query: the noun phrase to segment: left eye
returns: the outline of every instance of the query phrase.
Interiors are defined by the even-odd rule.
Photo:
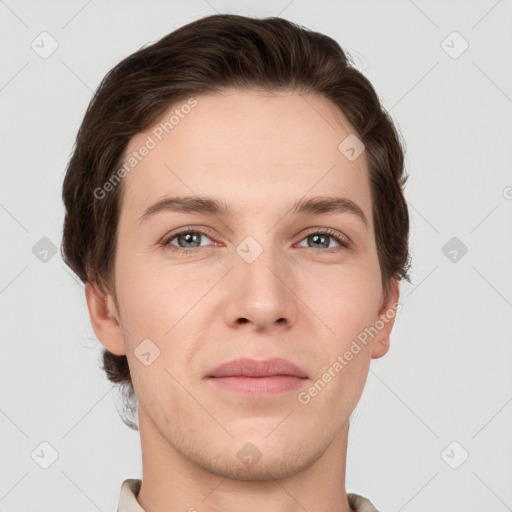
[[[321,231],[308,234],[303,240],[312,240],[312,245],[308,243],[308,247],[312,247],[313,248],[317,247],[329,249],[330,240],[328,239],[335,240],[338,246],[347,247],[349,246],[349,242],[344,238],[332,233],[328,232],[323,232]]]

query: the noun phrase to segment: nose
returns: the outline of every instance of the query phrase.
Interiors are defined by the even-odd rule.
[[[275,250],[266,247],[254,262],[250,263],[246,261],[237,254],[234,255],[234,267],[228,276],[226,293],[227,303],[224,312],[226,316],[226,321],[231,327],[238,328],[243,326],[256,332],[269,331],[275,329],[288,329],[295,321],[297,310],[297,300],[293,293],[293,276],[285,261],[277,255]]]

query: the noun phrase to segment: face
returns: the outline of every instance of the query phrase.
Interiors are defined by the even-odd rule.
[[[98,337],[112,353],[127,355],[138,404],[142,446],[159,446],[160,452],[178,453],[210,472],[245,480],[285,477],[309,466],[346,433],[349,417],[361,394],[371,358],[382,356],[387,350],[393,319],[363,343],[361,333],[388,314],[398,295],[383,297],[375,239],[367,165],[364,151],[355,161],[339,150],[340,143],[355,130],[335,107],[322,96],[230,90],[220,94],[197,96],[193,109],[174,104],[155,126],[132,139],[125,155],[147,153],[124,178],[115,267],[115,284],[119,310],[109,297],[108,307],[123,327],[92,319]],[[240,358],[265,360],[276,357],[286,359],[302,369],[307,378],[274,377],[248,388],[242,377],[229,379],[208,378],[220,364]],[[186,204],[167,202],[167,208],[146,211],[162,199],[190,197]],[[180,113],[165,131],[161,126],[178,109]],[[252,456],[256,463],[247,463],[246,455]],[[335,207],[327,201],[341,199]],[[199,197],[216,202],[198,202]]]

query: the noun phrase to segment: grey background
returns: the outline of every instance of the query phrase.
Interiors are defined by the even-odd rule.
[[[124,426],[116,410],[117,396],[99,368],[100,345],[90,326],[83,287],[57,254],[40,252],[61,243],[63,208],[60,195],[65,166],[78,128],[93,91],[107,71],[127,55],[185,23],[216,11],[261,16],[279,15],[337,39],[372,82],[402,133],[407,145],[406,166],[410,176],[406,189],[411,215],[412,285],[401,284],[402,310],[395,325],[390,353],[374,362],[350,432],[346,489],[369,497],[381,511],[512,511],[512,331],[512,170],[512,1],[318,1],[290,0],[266,2],[205,1],[59,1],[35,2],[8,0],[0,3],[0,220],[2,240],[0,275],[1,353],[0,362],[0,511],[115,511],[122,480],[142,476],[138,433]],[[30,45],[39,45],[39,53],[51,49],[52,39],[59,44],[54,53],[44,59]],[[51,462],[52,448],[59,456],[46,470],[40,466]]]

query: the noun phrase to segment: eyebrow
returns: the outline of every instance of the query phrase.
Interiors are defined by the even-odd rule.
[[[164,212],[197,213],[215,215],[231,215],[231,209],[228,203],[211,198],[195,196],[184,196],[180,197],[165,197],[147,208],[139,218],[139,224],[158,214]],[[301,199],[296,200],[289,208],[290,212],[294,214],[308,214],[312,215],[323,214],[349,213],[358,217],[363,223],[366,229],[368,228],[368,220],[363,211],[358,205],[348,198],[336,197],[325,197],[321,196],[305,200]]]

